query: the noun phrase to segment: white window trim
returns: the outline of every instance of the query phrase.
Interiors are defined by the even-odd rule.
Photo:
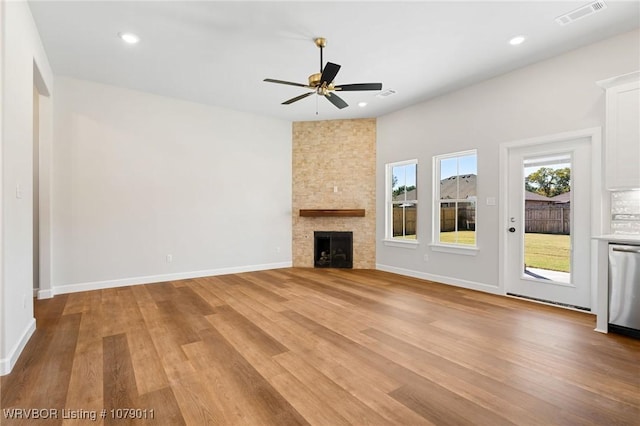
[[[429,246],[432,251],[438,252],[442,252],[456,254],[471,256],[476,256],[480,250],[477,246],[473,246],[457,244],[435,243],[430,243]]]
[[[420,245],[420,241],[414,240],[390,239],[384,238],[383,243],[385,246],[405,248],[408,249],[415,249]]]
[[[412,248],[416,248],[419,244],[416,234],[416,240],[406,240],[393,238],[392,223],[392,216],[393,214],[391,206],[392,202],[392,171],[393,167],[396,167],[415,164],[417,171],[418,159],[413,159],[390,163],[385,164],[385,236],[383,240],[384,245],[393,247]],[[417,208],[419,202],[416,198],[415,203]],[[418,178],[416,174],[416,188]]]
[[[440,180],[440,162],[443,160],[471,155],[475,155],[477,160],[477,149],[468,150],[434,156],[432,160],[433,178],[433,193],[432,236],[432,241],[428,244],[432,251],[434,251],[472,256],[476,256],[479,250],[478,241],[477,226],[476,229],[476,240],[474,245],[459,244],[451,243],[443,243],[439,241],[440,227]],[[478,202],[476,199],[476,226],[478,221]],[[459,199],[451,200],[451,202],[461,201]]]

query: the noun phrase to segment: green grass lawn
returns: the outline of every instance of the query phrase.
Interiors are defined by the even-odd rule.
[[[471,245],[475,244],[475,231],[458,231],[458,239],[456,242],[456,233],[453,231],[449,232],[440,232],[440,242],[445,243],[454,243]]]
[[[530,267],[563,272],[570,272],[570,236],[565,235],[539,234],[525,233],[525,264]],[[458,231],[458,243],[473,245],[475,242],[475,232],[471,231]],[[455,243],[455,232],[442,232],[440,235],[440,241],[444,243]]]
[[[525,264],[530,267],[565,272],[570,272],[570,235],[539,234],[525,233]]]
[[[406,235],[402,236],[402,235],[392,237],[395,239],[415,240],[417,239],[417,235],[415,234],[411,234],[413,235]]]
[[[530,267],[563,272],[570,272],[570,235],[539,234],[525,233],[525,264]],[[459,231],[457,243],[462,244],[475,245],[475,232],[471,231]],[[455,243],[456,232],[442,232],[440,235],[440,241],[444,243]],[[415,236],[407,237],[407,239],[411,238],[415,240]]]

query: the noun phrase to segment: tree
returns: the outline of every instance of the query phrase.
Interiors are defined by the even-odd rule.
[[[571,181],[570,176],[571,172],[570,168],[566,167],[561,169],[557,169],[556,172],[557,181],[555,191],[555,195],[557,195],[571,191],[571,185],[570,187]]]
[[[393,196],[396,197],[401,194],[408,192],[416,188],[416,186],[414,185],[407,186],[405,185],[401,185],[393,191]]]
[[[525,190],[549,197],[553,197],[560,194],[570,191],[570,168],[552,169],[547,167],[543,167],[528,175],[525,179]]]

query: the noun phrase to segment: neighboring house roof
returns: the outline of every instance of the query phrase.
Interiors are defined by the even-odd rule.
[[[395,196],[393,196],[393,201],[414,200],[416,200],[417,195],[416,192],[417,190],[414,188],[406,193],[406,198],[404,195],[405,193],[402,193]]]
[[[558,195],[551,198],[551,200],[558,204],[563,203],[569,203],[571,200],[571,191],[569,191]]]
[[[474,174],[467,174],[465,175],[451,176],[451,177],[441,180],[440,185],[440,199],[466,199],[476,196],[477,176]]]
[[[462,199],[467,199],[476,196],[476,188],[477,176],[474,174],[467,174],[469,175],[452,176],[441,181],[440,194],[442,199],[453,199],[457,198]],[[416,200],[416,189],[412,189],[406,193],[406,198],[403,196],[394,196],[393,201],[405,200]],[[459,194],[457,197],[458,183],[458,177],[459,179]]]
[[[555,201],[553,199],[533,192],[527,191],[525,191],[525,201],[542,201],[552,203]]]

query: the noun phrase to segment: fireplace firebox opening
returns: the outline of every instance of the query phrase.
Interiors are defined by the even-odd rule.
[[[353,268],[353,232],[318,231],[314,231],[314,267],[319,268]]]

